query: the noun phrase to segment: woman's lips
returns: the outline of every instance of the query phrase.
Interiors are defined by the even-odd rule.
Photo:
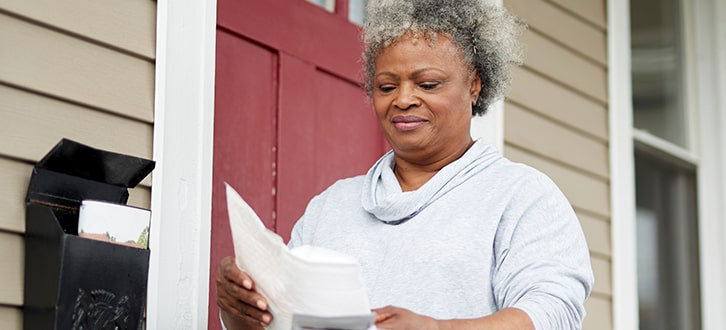
[[[427,123],[429,121],[423,118],[411,115],[404,116],[397,116],[393,117],[391,121],[396,129],[403,131],[408,131],[413,130]]]

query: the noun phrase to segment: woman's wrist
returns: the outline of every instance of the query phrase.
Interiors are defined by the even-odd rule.
[[[433,319],[434,321],[435,326],[434,329],[439,330],[449,330],[453,329],[452,325],[451,324],[451,320],[443,320]]]

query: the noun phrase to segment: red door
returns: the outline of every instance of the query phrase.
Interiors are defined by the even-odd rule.
[[[224,182],[230,183],[253,207],[268,227],[287,239],[295,222],[302,214],[309,199],[338,179],[364,173],[384,151],[384,143],[373,113],[361,88],[363,70],[360,65],[361,43],[358,27],[348,22],[347,0],[336,0],[336,13],[331,13],[304,0],[218,0],[213,198],[211,249],[209,327],[219,329],[214,283],[217,264],[222,257],[233,254],[224,193]]]

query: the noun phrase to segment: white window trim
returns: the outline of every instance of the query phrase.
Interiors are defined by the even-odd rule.
[[[208,316],[211,218],[215,52],[216,18],[216,0],[157,0],[157,29],[154,146],[154,158],[158,164],[154,172],[151,201],[152,219],[150,234],[151,257],[148,286],[147,329],[207,329]]]
[[[503,153],[504,143],[504,101],[499,100],[488,107],[489,108],[484,116],[473,117],[471,124],[471,135],[474,139],[481,138],[487,141],[492,145],[496,147],[499,151]],[[492,4],[500,7],[503,5],[501,0],[488,0]]]
[[[635,214],[635,193],[633,144],[634,139],[698,166],[699,233],[702,328],[706,330],[721,329],[726,322],[726,285],[722,282],[726,275],[726,222],[726,176],[722,171],[726,166],[726,135],[722,134],[726,126],[726,68],[726,5],[723,1],[713,0],[686,1],[685,20],[689,26],[685,28],[685,33],[690,35],[688,42],[695,47],[686,54],[686,65],[690,66],[689,77],[698,83],[697,89],[690,83],[688,87],[688,106],[698,109],[688,124],[692,129],[690,147],[695,153],[678,148],[633,129],[630,60],[629,0],[610,0],[608,4],[609,91],[611,190],[612,224],[612,247],[613,324],[615,329],[638,329],[639,324],[638,313]]]
[[[607,9],[608,23],[608,59],[609,115],[611,198],[612,278],[613,329],[636,330],[639,324],[637,286],[637,266],[636,245],[634,157],[632,103],[629,4],[629,0],[609,0]]]
[[[702,326],[704,330],[722,329],[726,321],[726,285],[722,282],[726,275],[726,208],[726,174],[722,173],[726,165],[726,136],[723,132],[726,127],[726,70],[726,2],[718,0],[691,0],[692,11],[698,19],[692,19],[695,50],[693,68],[696,76],[697,86],[694,91],[694,97],[699,110],[700,165],[698,179],[699,235]]]
[[[494,146],[501,152],[503,152],[504,138],[503,128],[504,122],[504,115],[503,117],[504,106],[503,101],[498,101],[491,105],[484,116],[473,117],[471,123],[471,135],[473,139],[482,138]]]

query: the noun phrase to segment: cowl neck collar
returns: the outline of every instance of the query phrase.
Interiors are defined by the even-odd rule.
[[[479,139],[458,159],[445,166],[434,175],[431,179],[418,189],[414,191],[403,192],[399,183],[393,171],[395,163],[393,151],[390,151],[380,158],[368,172],[365,178],[362,194],[362,204],[364,209],[383,222],[394,225],[402,223],[412,218],[432,203],[459,185],[486,168],[494,162],[502,157],[494,147]]]

